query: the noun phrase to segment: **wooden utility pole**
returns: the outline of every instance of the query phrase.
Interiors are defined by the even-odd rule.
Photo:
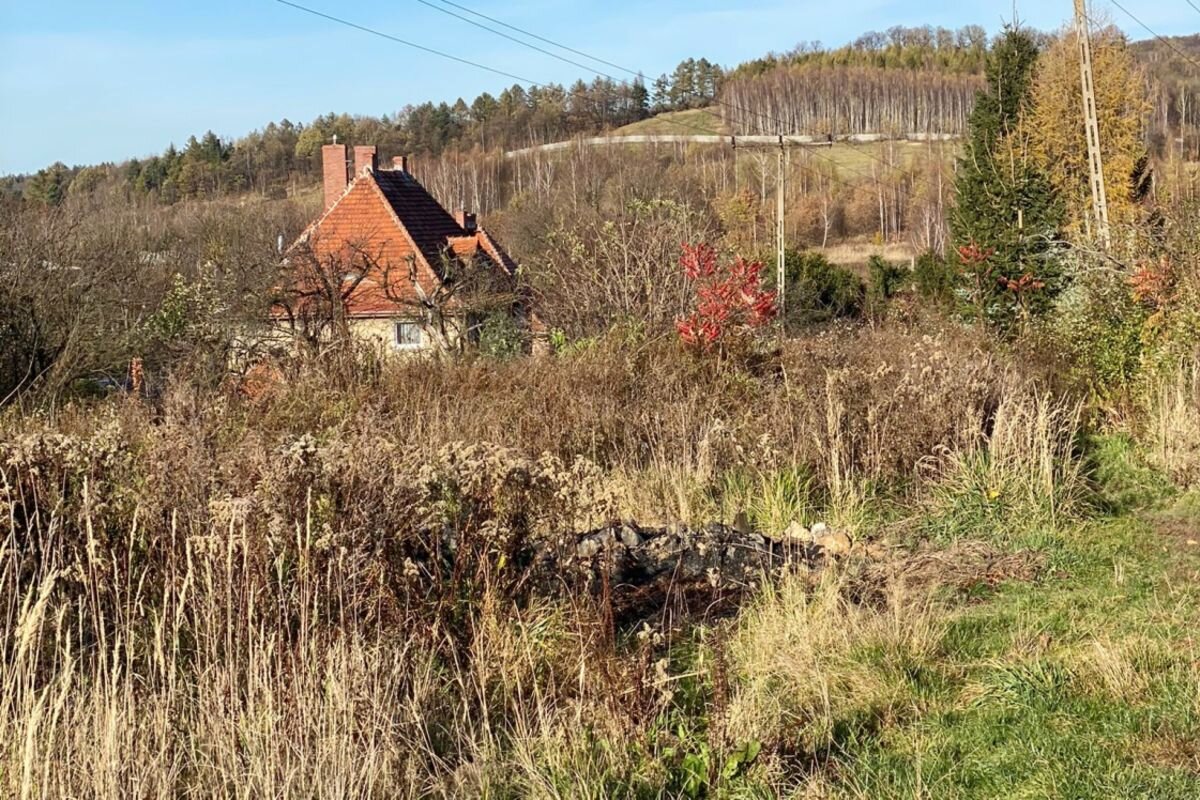
[[[1074,0],[1075,17],[1080,58],[1083,111],[1087,143],[1091,190],[1098,237],[1103,247],[1107,248],[1110,243],[1109,225],[1105,183],[1103,170],[1090,48],[1090,32],[1085,0]]]
[[[785,198],[785,148],[784,139],[780,135],[777,166],[777,201],[776,218],[777,262],[776,298],[780,320],[784,319],[785,305],[785,227],[784,220]]]
[[[744,137],[730,136],[730,143],[735,152],[739,149],[768,149],[777,148],[776,214],[776,256],[777,260],[776,281],[776,297],[779,316],[782,321],[785,308],[785,288],[786,233],[784,220],[786,177],[787,168],[790,164],[790,156],[789,149],[793,147],[832,147],[833,143],[832,135],[824,140],[815,140],[810,137],[779,135],[776,143],[768,144],[760,142],[763,137]],[[765,201],[766,197],[765,176],[766,165],[763,161],[764,181],[761,198]]]

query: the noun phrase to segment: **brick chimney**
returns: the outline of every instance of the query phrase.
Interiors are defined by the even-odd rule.
[[[378,168],[377,157],[377,148],[373,145],[360,145],[354,147],[354,161],[355,159],[354,174],[359,175],[368,165],[373,173]]]
[[[347,163],[347,149],[345,144],[329,144],[322,147],[323,165],[323,176],[325,209],[328,210],[342,196],[348,184]]]
[[[399,171],[407,173],[409,168],[409,161],[408,156],[403,155],[393,157],[393,169]]]
[[[476,214],[467,212],[462,209],[457,209],[454,214],[455,219],[459,226],[463,228],[468,233],[475,233],[477,226]]]

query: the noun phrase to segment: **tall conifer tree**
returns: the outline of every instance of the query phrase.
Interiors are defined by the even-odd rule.
[[[986,88],[980,92],[969,122],[969,132],[956,179],[957,201],[950,222],[956,245],[962,249],[967,294],[975,311],[994,323],[1006,325],[1023,313],[1043,312],[1062,285],[1061,270],[1055,257],[1063,213],[1050,183],[1036,167],[1018,123],[1030,105],[1038,48],[1031,34],[1015,26],[1008,26],[994,44],[986,66]]]

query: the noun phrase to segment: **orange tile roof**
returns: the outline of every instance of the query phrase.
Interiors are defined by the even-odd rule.
[[[516,276],[516,262],[480,227],[468,232],[428,192],[415,178],[403,170],[362,170],[342,195],[295,243],[310,243],[319,258],[346,257],[348,264],[355,252],[366,255],[377,269],[365,276],[346,301],[350,316],[377,316],[394,312],[407,305],[418,304],[420,291],[432,296],[444,279],[446,262],[473,263],[500,269],[509,277]]]

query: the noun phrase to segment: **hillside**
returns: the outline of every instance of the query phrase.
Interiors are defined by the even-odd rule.
[[[804,43],[788,53],[767,56],[726,69],[703,59],[690,58],[647,84],[596,78],[592,82],[527,88],[515,85],[494,96],[485,92],[474,99],[409,106],[394,116],[372,117],[330,113],[303,124],[284,119],[230,142],[206,133],[156,155],[117,164],[83,166],[53,165],[33,175],[0,178],[0,194],[59,203],[77,177],[76,191],[88,192],[103,184],[117,184],[166,202],[248,191],[281,198],[299,182],[316,182],[318,146],[336,135],[340,141],[376,143],[385,158],[401,153],[432,159],[444,153],[486,153],[605,133],[777,133],[782,129],[798,133],[926,132],[961,133],[979,87],[987,35],[975,25],[955,31],[929,28],[894,28],[885,33],[869,33],[838,49]],[[1167,141],[1183,136],[1193,153],[1200,145],[1195,71],[1159,42],[1135,42],[1134,51],[1151,68],[1157,113],[1152,116],[1152,145],[1161,152]],[[1200,49],[1200,35],[1176,40],[1185,51]]]
[[[671,115],[705,130],[748,132],[752,121],[776,134],[778,126],[756,115],[764,109],[751,109],[753,120],[740,120],[725,106],[718,122],[700,109],[710,109],[729,81],[739,84],[755,76],[805,65],[855,77],[851,94],[863,103],[874,85],[911,85],[895,98],[912,97],[917,84],[941,85],[940,69],[950,72],[944,79],[955,85],[965,81],[958,106],[967,103],[984,31],[970,26],[959,31],[895,28],[884,34],[867,34],[843,49],[801,46],[786,56],[771,56],[727,69],[705,59],[685,59],[672,71],[649,81],[619,82],[603,77],[570,85],[512,86],[495,96],[487,93],[450,102],[412,104],[396,115],[364,116],[330,113],[303,124],[285,118],[235,140],[222,140],[209,131],[151,157],[140,157],[124,163],[86,167],[55,164],[33,176],[13,176],[0,180],[0,192],[59,202],[79,173],[85,173],[77,191],[89,191],[102,182],[119,182],[135,192],[167,201],[250,191],[281,197],[298,181],[317,182],[319,145],[336,136],[340,142],[377,144],[384,157],[404,154],[424,158],[437,157],[446,152],[490,152],[520,148],[640,125],[639,132],[670,125]],[[942,126],[939,120],[891,120],[853,113],[832,122],[841,133],[872,132],[898,126],[917,131]],[[830,124],[801,115],[787,122],[801,132],[812,124],[827,133]],[[847,87],[834,80],[820,87],[821,97],[846,96]]]
[[[1183,156],[1191,160],[1200,160],[1200,66],[1200,34],[1183,37],[1172,37],[1167,40],[1170,44],[1154,39],[1133,43],[1133,49],[1150,74],[1155,118],[1165,121],[1165,125],[1156,130],[1155,147],[1165,151],[1169,146],[1168,139],[1182,139],[1174,144]]]
[[[666,134],[695,135],[726,135],[730,132],[723,120],[718,106],[705,108],[662,112],[644,119],[611,130],[611,135],[655,135]]]
[[[1200,77],[1185,56],[1192,59],[1200,59],[1200,33],[1188,36],[1166,37],[1166,41],[1151,38],[1134,42],[1130,45],[1138,57],[1163,83],[1172,86],[1195,86],[1200,83]]]
[[[803,44],[787,54],[774,54],[726,69],[703,59],[687,59],[652,82],[620,83],[605,79],[528,89],[517,84],[495,96],[487,94],[453,103],[422,103],[379,118],[329,113],[303,125],[284,119],[235,140],[224,140],[209,132],[144,159],[86,167],[55,164],[33,175],[14,175],[0,180],[0,195],[58,205],[70,192],[88,194],[106,187],[169,203],[251,192],[280,199],[319,180],[318,147],[336,136],[342,142],[376,144],[385,160],[396,155],[415,155],[426,177],[461,192],[462,178],[445,172],[474,161],[472,181],[502,180],[507,168],[485,163],[497,152],[606,133],[774,134],[782,130],[809,134],[884,133],[962,133],[979,87],[985,33],[971,25],[960,30],[895,28],[884,34],[867,34],[839,49]],[[1151,147],[1153,154],[1200,158],[1200,106],[1194,69],[1160,41],[1134,42],[1134,52],[1152,75]],[[869,180],[873,170],[907,166],[907,156],[881,156],[877,145],[859,145],[852,149],[837,148],[817,164],[839,168],[843,180]],[[507,190],[494,186],[473,192],[480,212],[503,208]],[[1173,41],[1185,53],[1200,53],[1200,35]],[[439,163],[446,154],[454,168]]]

